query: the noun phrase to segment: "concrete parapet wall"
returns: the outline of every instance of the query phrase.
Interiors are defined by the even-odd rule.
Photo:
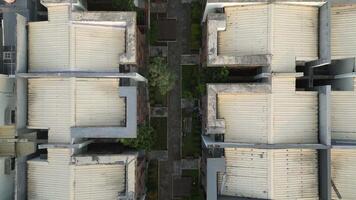
[[[248,67],[265,66],[269,66],[271,60],[271,56],[266,54],[267,55],[256,55],[240,56],[236,56],[218,55],[218,32],[226,30],[226,19],[225,14],[221,13],[209,13],[207,17],[208,18],[207,25],[207,66],[243,66]]]

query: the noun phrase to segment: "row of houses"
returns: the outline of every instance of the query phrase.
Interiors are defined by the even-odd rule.
[[[135,12],[95,12],[87,11],[85,1],[77,0],[41,0],[41,4],[48,9],[48,21],[31,21],[29,6],[22,5],[25,1],[2,5],[3,16],[2,31],[5,36],[8,32],[6,24],[12,25],[11,37],[13,42],[11,46],[13,61],[10,71],[5,69],[0,76],[0,117],[0,199],[64,199],[140,199],[144,197],[144,177],[145,159],[143,153],[112,145],[117,139],[137,137],[137,126],[144,120],[147,100],[145,96],[146,79],[137,72],[143,66],[144,36],[137,25]],[[7,54],[3,50],[4,60]],[[11,19],[4,17],[11,14]]]
[[[204,184],[208,200],[223,199],[355,199],[356,183],[354,178],[356,167],[356,90],[355,86],[356,28],[356,1],[292,0],[254,0],[250,1],[238,0],[206,0],[203,20],[203,45],[202,58],[206,67],[228,67],[234,70],[253,70],[257,72],[249,78],[250,82],[208,84],[204,107],[205,111],[203,127]]]

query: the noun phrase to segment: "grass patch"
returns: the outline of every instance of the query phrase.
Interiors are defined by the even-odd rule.
[[[159,29],[158,24],[158,15],[156,14],[151,14],[150,17],[150,28],[148,34],[149,34],[147,38],[149,39],[149,44],[151,45],[155,45],[156,41],[157,43],[158,37],[158,33]]]
[[[157,40],[158,36],[158,23],[156,19],[154,18],[150,18],[152,19],[151,21],[149,35],[149,41],[150,45],[154,45]]]
[[[192,23],[196,23],[200,24],[200,23],[202,19],[203,14],[203,10],[201,2],[197,1],[191,3],[191,19]]]
[[[183,170],[182,172],[182,176],[185,177],[191,177],[192,179],[192,187],[191,196],[183,199],[188,200],[204,200],[204,192],[200,185],[200,175],[199,170]]]
[[[227,68],[223,67],[215,67],[217,68],[209,67],[201,68],[198,66],[182,66],[182,92],[183,98],[189,98],[187,99],[195,98],[199,98],[205,94],[206,87],[206,83],[224,83],[228,82],[228,80],[229,72]]]
[[[212,82],[213,83],[217,83],[226,82],[228,78],[229,72],[227,69],[222,67],[218,68],[201,68],[198,66],[182,66],[182,97],[191,100],[197,100],[206,93],[206,83]],[[192,120],[191,127],[191,131],[185,134],[182,139],[182,157],[199,157],[201,153],[201,118],[196,110],[191,111],[183,110],[182,113],[182,120],[189,118],[193,119]]]
[[[191,132],[185,133],[182,139],[182,157],[199,157],[201,152],[201,125],[199,117],[197,112],[193,112],[184,110],[182,112],[182,120],[192,117]],[[200,71],[198,66],[182,66],[182,92],[183,98],[194,100],[199,98],[200,96],[199,88],[197,86],[200,82],[200,74],[199,76]]]
[[[191,25],[191,49],[194,50],[199,50],[201,46],[201,30],[202,32],[200,24],[194,23],[192,24]]]
[[[155,142],[153,146],[153,150],[166,150],[167,148],[167,118],[151,118],[151,126],[154,128],[155,132]]]
[[[153,161],[153,160],[149,163],[148,167],[146,183],[147,193],[147,199],[150,200],[157,200],[158,198],[158,161]]]
[[[203,11],[202,6],[200,2],[193,2],[191,5],[191,47],[192,50],[199,50],[201,46],[201,39],[202,35],[201,24],[200,26],[203,13]]]
[[[182,66],[182,94],[183,98],[191,99],[200,97],[198,91],[196,91],[196,87],[200,82],[199,67],[197,66]]]
[[[186,117],[192,117],[192,129],[190,133],[186,133],[182,140],[182,156],[185,157],[192,157],[197,158],[200,156],[201,152],[201,122],[197,113],[195,112],[191,113],[187,113],[183,112],[183,118]]]

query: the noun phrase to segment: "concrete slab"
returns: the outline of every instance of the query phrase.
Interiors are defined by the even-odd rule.
[[[112,72],[80,72],[73,71],[69,72],[39,72],[21,73],[17,73],[16,76],[18,78],[69,78],[73,77],[82,78],[127,78],[132,79],[138,81],[147,82],[147,79],[135,72],[128,73]]]
[[[221,142],[217,142],[215,141],[211,138],[207,136],[202,136],[202,139],[204,144],[206,148],[241,148],[268,149],[327,149],[331,148],[331,145],[317,144],[271,144],[251,143],[243,143]]]
[[[331,145],[331,117],[330,113],[331,105],[331,86],[329,85],[327,86],[322,86],[318,88],[319,94],[319,140],[321,144],[326,145]]]

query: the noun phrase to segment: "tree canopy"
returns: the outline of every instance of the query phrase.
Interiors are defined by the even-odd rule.
[[[168,70],[167,63],[164,58],[160,57],[156,57],[154,58],[153,58],[149,65],[149,83],[150,87],[156,88],[160,92],[162,96],[163,95],[167,94],[174,86],[175,82],[177,78],[176,77],[172,72]]]
[[[150,126],[147,124],[145,124],[138,127],[138,133],[137,138],[135,138],[121,139],[120,142],[125,145],[136,149],[142,149],[148,151],[150,151],[153,147],[155,140],[154,133],[154,129]]]
[[[114,0],[112,1],[113,3],[113,7],[118,10],[121,11],[134,11],[136,9],[134,4],[134,0]]]

